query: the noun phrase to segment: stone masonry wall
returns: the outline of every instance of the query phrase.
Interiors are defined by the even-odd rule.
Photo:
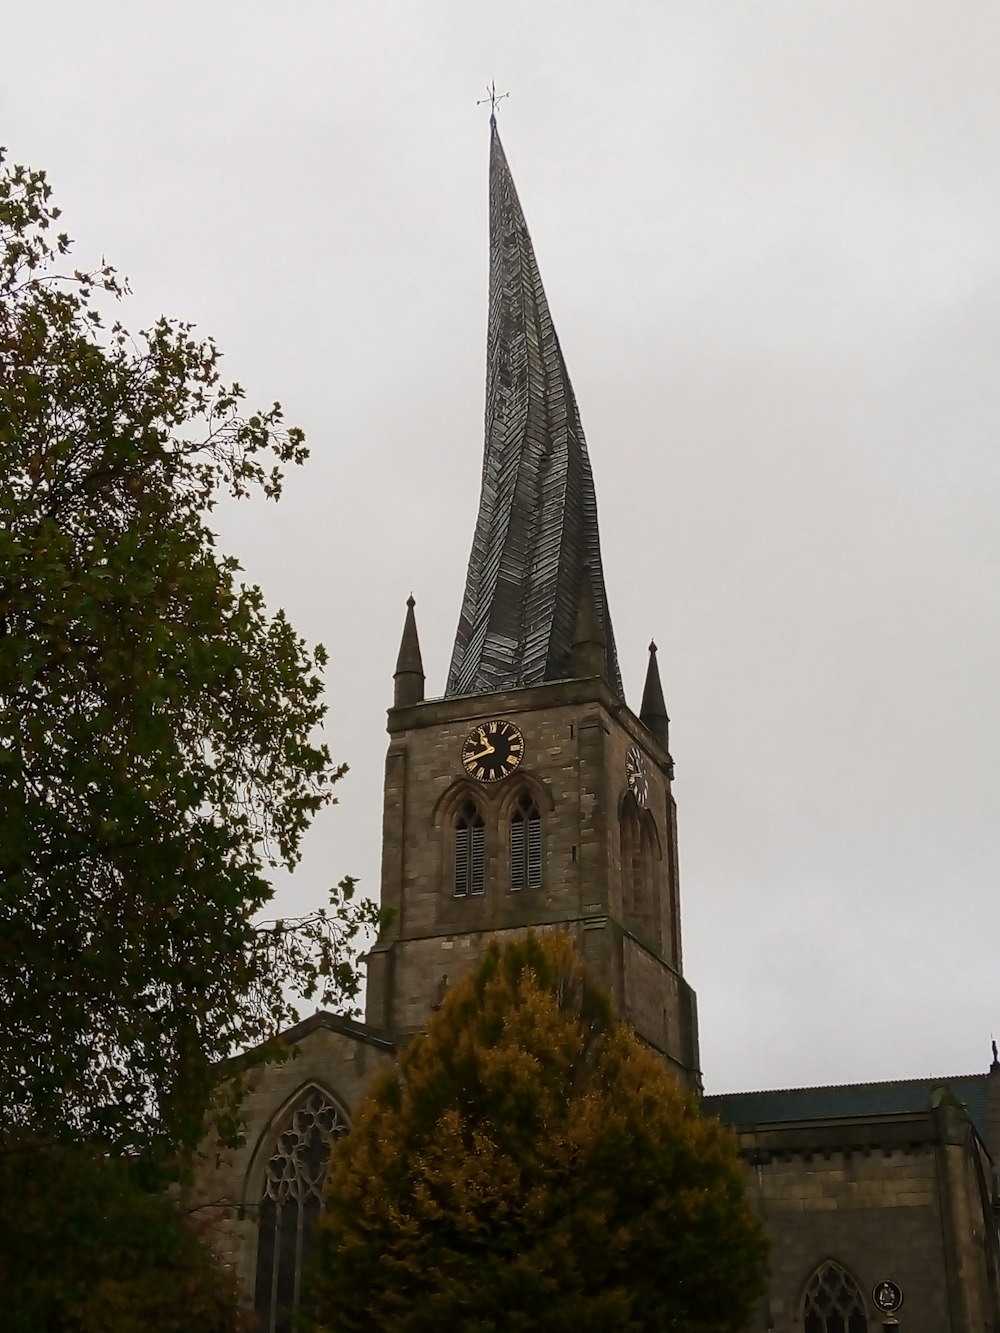
[[[770,1234],[769,1293],[755,1328],[780,1333],[802,1333],[802,1299],[807,1281],[824,1260],[833,1259],[853,1274],[867,1303],[871,1330],[881,1329],[881,1317],[870,1303],[874,1284],[889,1279],[902,1289],[905,1303],[899,1317],[901,1333],[975,1333],[999,1329],[996,1225],[992,1213],[989,1159],[964,1110],[954,1103],[930,1107],[924,1112],[739,1127],[739,1138],[749,1192]]]
[[[776,1332],[801,1333],[801,1299],[806,1282],[822,1261],[831,1258],[845,1266],[858,1281],[874,1321],[869,1295],[876,1281],[890,1278],[904,1289],[906,1306],[905,1333],[947,1333],[950,1327],[934,1154],[928,1147],[856,1153],[832,1152],[827,1156],[792,1157],[749,1169],[748,1187],[758,1201],[771,1237],[770,1280],[770,1310]]]
[[[620,811],[625,789],[625,751],[634,744],[645,754],[650,786],[648,812],[655,823],[658,848],[656,939],[630,943],[630,962],[624,966],[621,947],[587,941],[587,961],[641,1035],[686,1067],[696,1062],[696,1039],[682,1050],[677,1044],[688,1029],[678,1009],[678,976],[657,950],[679,959],[679,911],[669,759],[630,712],[611,699],[601,681],[562,682],[492,695],[431,701],[390,711],[384,809],[382,902],[393,918],[370,958],[368,1023],[404,1035],[419,1029],[440,996],[444,977],[452,981],[476,961],[491,936],[562,923],[579,934],[584,921],[601,928],[607,921],[623,923]],[[525,756],[520,770],[496,784],[472,782],[463,774],[460,750],[470,730],[491,717],[513,721],[524,735]],[[542,886],[511,892],[508,835],[510,811],[525,790],[531,793],[542,816]],[[453,888],[454,819],[467,800],[473,800],[485,822],[485,894],[456,898]]]

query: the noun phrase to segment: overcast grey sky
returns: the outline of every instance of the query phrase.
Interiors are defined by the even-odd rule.
[[[346,871],[377,890],[385,711],[407,593],[414,591],[430,695],[443,691],[479,494],[486,326],[488,113],[474,105],[490,77],[510,93],[500,125],[579,403],[595,473],[610,603],[629,703],[638,706],[649,636],[658,640],[677,768],[686,974],[698,992],[707,1091],[983,1070],[1000,1020],[996,959],[1000,906],[1000,579],[1000,6],[991,0],[674,0],[670,3],[318,3],[77,3],[36,0],[4,6],[0,137],[16,160],[47,169],[82,263],[106,255],[131,277],[130,324],[177,314],[215,335],[252,400],[280,399],[314,451],[279,507],[258,503],[219,514],[223,541],[303,633],[330,647],[328,744],[351,768],[337,807],[316,824],[301,871],[279,891],[282,911],[313,904]]]

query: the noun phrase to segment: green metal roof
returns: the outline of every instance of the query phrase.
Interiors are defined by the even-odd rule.
[[[733,1126],[874,1116],[920,1111],[928,1107],[934,1090],[945,1084],[966,1108],[981,1138],[988,1143],[987,1074],[974,1074],[943,1078],[899,1080],[871,1083],[722,1094],[703,1098],[703,1111]]]

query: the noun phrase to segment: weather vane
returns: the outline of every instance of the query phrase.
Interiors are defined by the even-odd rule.
[[[509,97],[509,91],[498,95],[495,88],[495,79],[486,87],[487,97],[482,99],[477,100],[477,106],[486,104],[488,101],[491,106],[491,123],[495,123],[497,105],[502,100]]]

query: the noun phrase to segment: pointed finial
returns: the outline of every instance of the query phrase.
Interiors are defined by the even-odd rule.
[[[657,648],[655,642],[651,640],[649,647],[649,659],[640,712],[640,719],[654,737],[664,748],[668,750],[668,731],[669,719],[664,700],[657,660]]]
[[[991,1038],[992,1056],[991,1073],[1000,1069],[1000,1059],[998,1059],[998,1049],[996,1040]]]
[[[411,592],[407,600],[407,609],[394,676],[394,707],[403,707],[423,701],[425,680],[414,612],[415,600]]]
[[[490,125],[494,129],[496,125],[496,110],[499,102],[510,96],[509,91],[501,94],[497,94],[495,86],[495,80],[494,80],[486,87],[487,97],[482,99],[477,100],[476,106],[483,105],[488,101],[491,107]]]

